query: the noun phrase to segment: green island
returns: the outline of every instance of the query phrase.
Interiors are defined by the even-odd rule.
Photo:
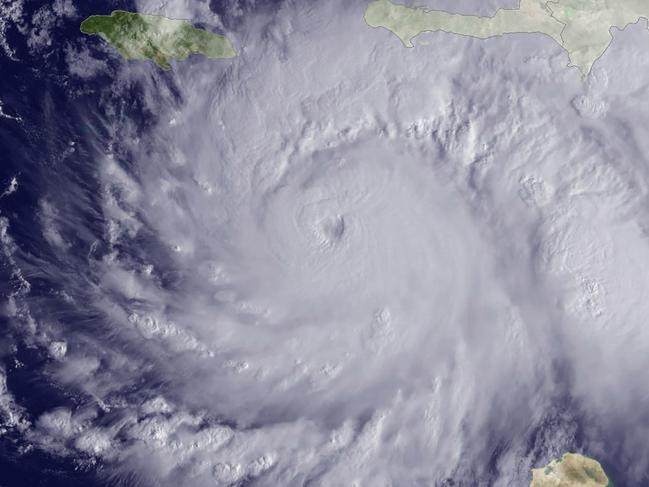
[[[532,481],[529,487],[613,487],[613,482],[609,480],[600,463],[595,460],[579,454],[573,453],[566,453],[559,459],[551,461],[547,466],[536,469],[532,469]]]
[[[108,15],[94,15],[87,18],[80,24],[81,33],[99,36],[115,47],[124,58],[131,60],[151,60],[164,69],[170,69],[170,59],[185,60],[191,53],[200,53],[211,59],[230,58],[237,56],[229,40],[224,36],[215,34],[194,27],[189,21],[117,10]]]
[[[499,9],[492,17],[456,14],[420,7],[411,7],[393,3],[389,0],[372,0],[367,8],[364,17],[369,26],[386,28],[398,36],[406,47],[413,47],[412,39],[421,33],[440,31],[484,39],[505,34],[520,33],[542,33],[554,39],[568,54],[571,66],[577,66],[584,75],[588,75],[595,61],[604,53],[612,41],[611,28],[616,27],[621,29],[644,18],[649,18],[649,1],[640,0],[521,0],[518,9]]]

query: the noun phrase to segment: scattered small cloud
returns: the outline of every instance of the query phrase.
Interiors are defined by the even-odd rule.
[[[69,44],[65,50],[65,57],[70,74],[79,78],[84,79],[91,78],[101,72],[106,72],[108,65],[106,61],[92,55],[87,47],[76,48]]]
[[[5,190],[0,194],[0,199],[10,195],[16,192],[18,188],[18,180],[16,176],[15,176],[11,178],[11,179]]]
[[[52,5],[45,5],[36,10],[32,16],[30,22],[30,27],[28,31],[27,43],[31,50],[37,51],[52,46],[52,35],[54,30],[60,25],[62,20],[76,17],[77,13],[74,4],[69,0],[56,0]]]
[[[9,59],[16,60],[16,55],[15,50],[9,43],[7,36],[8,29],[12,25],[21,26],[24,21],[23,14],[24,4],[23,0],[0,0],[0,48]]]

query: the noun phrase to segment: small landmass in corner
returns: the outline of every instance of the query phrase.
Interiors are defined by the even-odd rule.
[[[599,462],[591,458],[575,453],[566,453],[559,459],[553,460],[545,467],[536,469],[532,469],[532,481],[529,487],[613,487],[613,483],[607,476]]]

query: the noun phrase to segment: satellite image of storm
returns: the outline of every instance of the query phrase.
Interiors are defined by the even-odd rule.
[[[0,487],[649,487],[649,0],[0,0]]]

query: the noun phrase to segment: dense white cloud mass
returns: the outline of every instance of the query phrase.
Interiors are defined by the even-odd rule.
[[[600,66],[584,81],[550,40],[537,36],[513,36],[481,42],[442,34],[423,36],[426,43],[407,51],[386,32],[363,24],[363,2],[293,2],[276,9],[250,10],[233,36],[239,56],[231,61],[179,63],[170,75],[145,64],[125,63],[113,89],[140,82],[145,107],[157,116],[155,125],[137,134],[123,105],[103,124],[110,140],[98,135],[93,160],[102,189],[103,243],[94,242],[83,256],[71,255],[66,224],[85,232],[62,205],[85,205],[82,187],[57,202],[43,199],[38,210],[42,236],[58,260],[18,259],[6,221],[2,220],[3,248],[19,277],[21,266],[67,268],[61,279],[70,288],[58,297],[87,314],[87,328],[71,329],[55,319],[32,324],[34,341],[46,347],[52,359],[51,378],[90,399],[76,409],[60,408],[42,414],[33,425],[23,425],[33,443],[60,455],[84,453],[117,479],[137,477],[144,485],[373,485],[527,485],[531,465],[575,445],[576,415],[586,415],[588,428],[605,430],[644,419],[647,403],[642,374],[649,365],[645,296],[649,278],[640,263],[649,259],[646,231],[646,144],[639,129],[648,113],[645,100],[626,101],[624,82]],[[29,321],[27,290],[16,292],[5,314]],[[0,413],[20,423],[20,412],[0,377]],[[142,10],[194,15],[190,2],[141,5]],[[642,451],[646,428],[629,433],[624,449]],[[86,79],[105,65],[97,61],[85,67],[72,62],[73,73]],[[647,467],[634,458],[635,478],[641,478]],[[605,447],[593,441],[588,446],[595,455]],[[204,5],[196,15],[210,22]]]

